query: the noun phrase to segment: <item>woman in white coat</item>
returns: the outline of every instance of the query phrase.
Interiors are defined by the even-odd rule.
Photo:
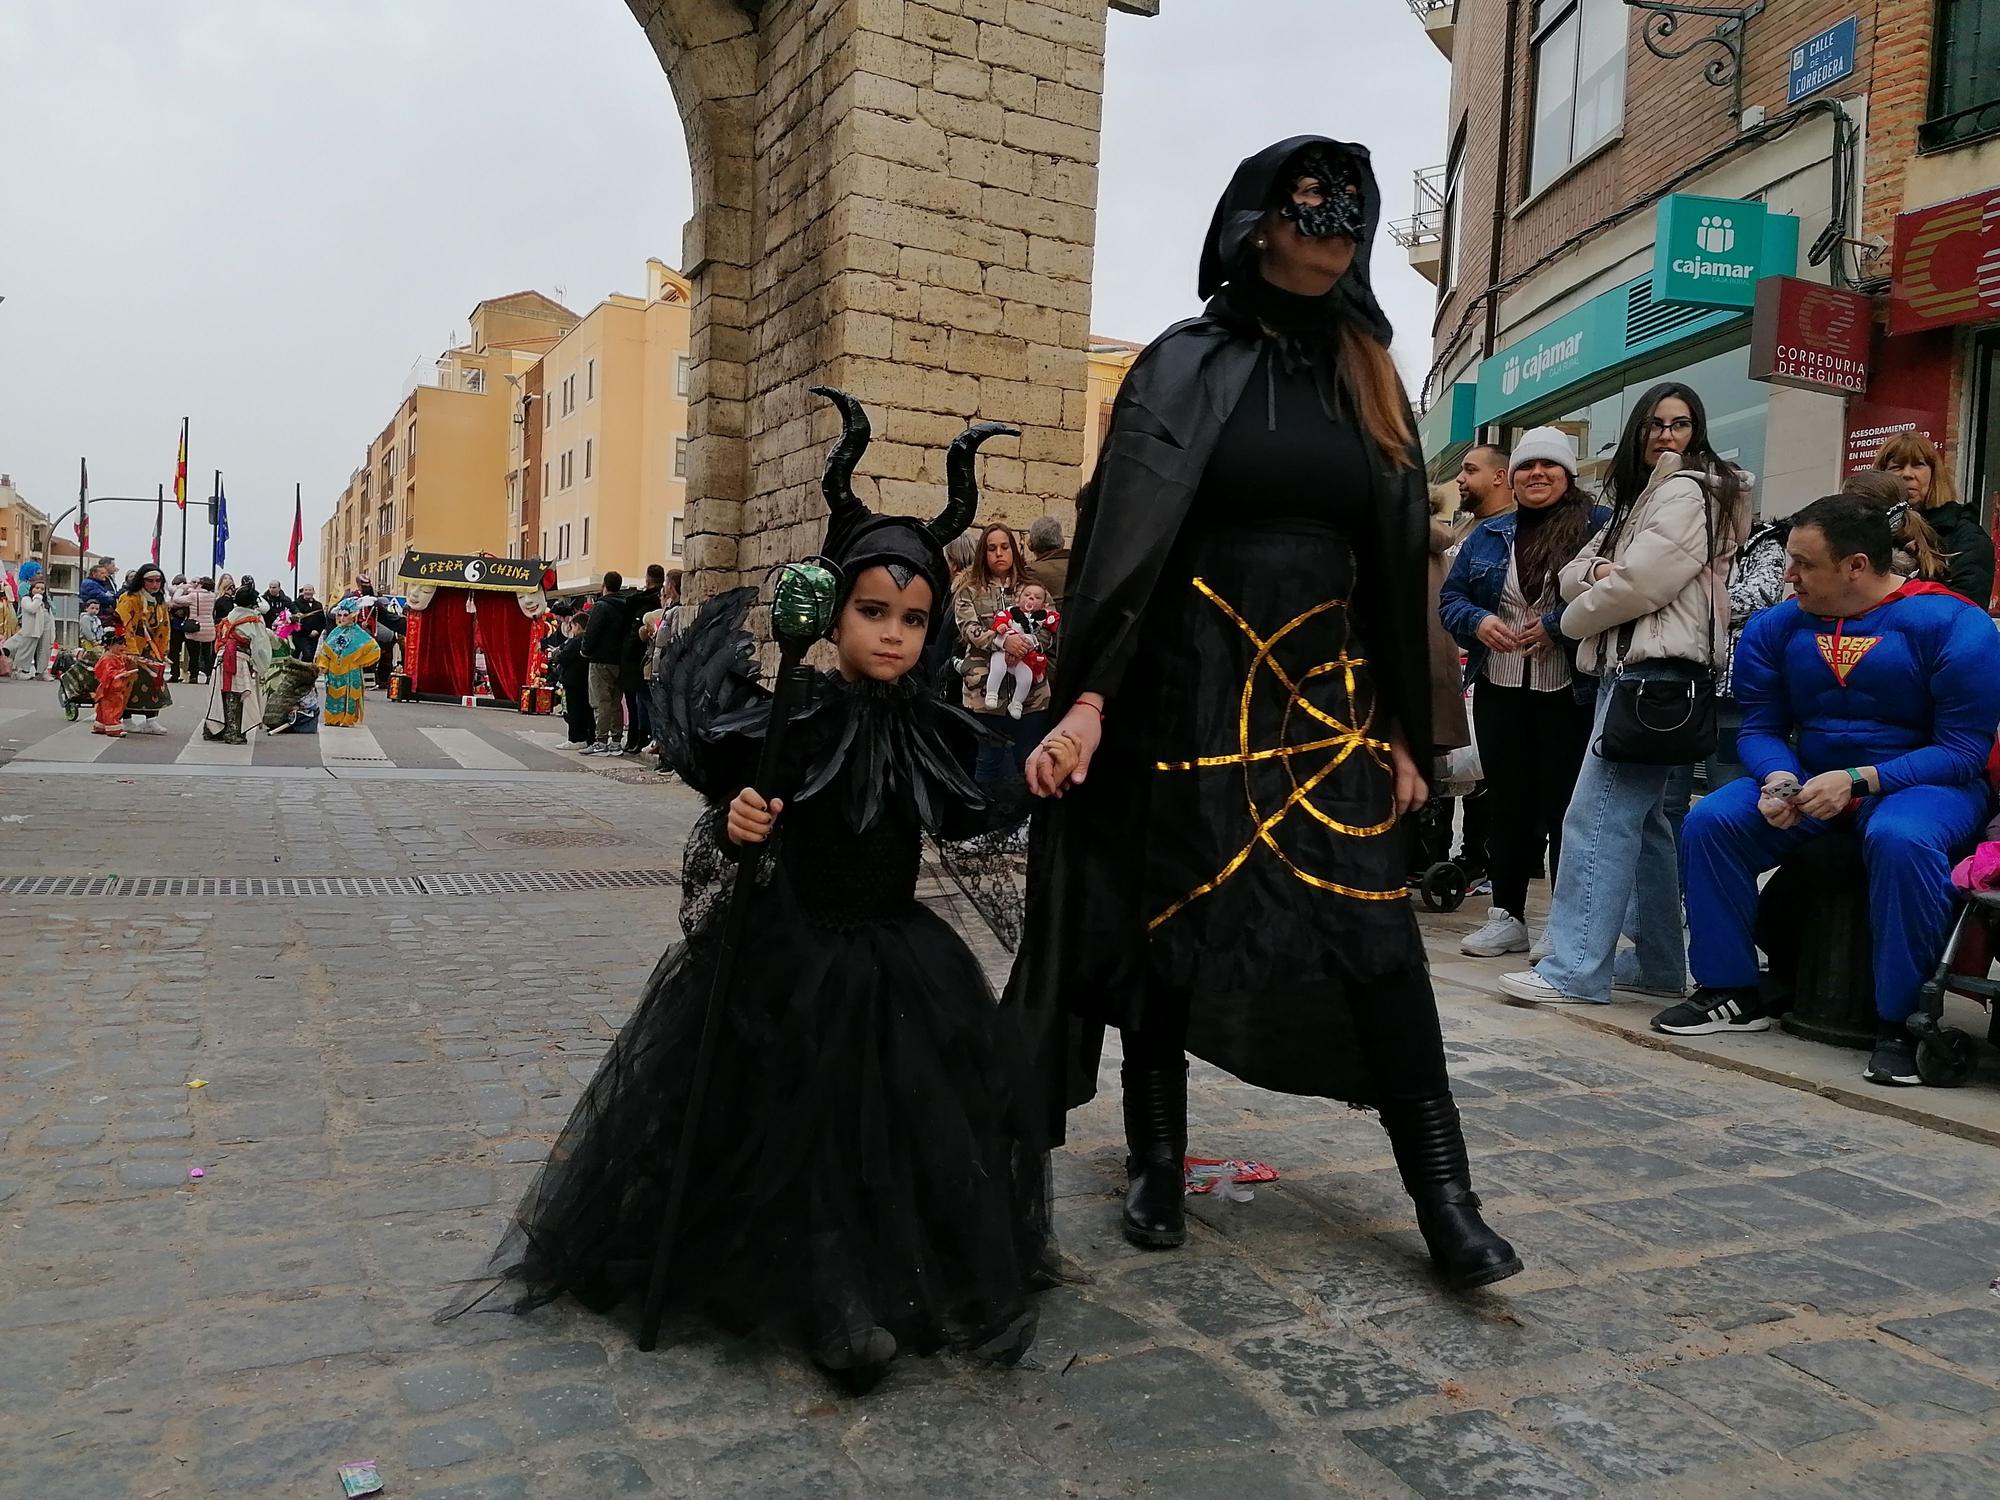
[[[1718,666],[1730,635],[1728,581],[1732,558],[1748,530],[1748,491],[1741,473],[1712,450],[1700,397],[1680,382],[1651,387],[1636,404],[1614,458],[1606,490],[1612,520],[1560,574],[1563,634],[1578,641],[1577,670],[1600,678],[1592,739],[1562,826],[1563,854],[1548,926],[1548,952],[1534,968],[1503,976],[1499,987],[1513,1004],[1608,1003],[1615,988],[1678,998],[1686,987],[1686,960],[1675,844],[1662,797],[1674,767],[1609,761],[1598,752],[1608,704],[1620,676],[1692,680]],[[1614,983],[1614,962],[1629,907],[1641,914],[1630,976]]]
[[[20,628],[9,644],[16,675],[28,680],[34,680],[51,675],[51,658],[56,636],[55,616],[46,592],[46,576],[36,576],[22,595],[19,606]]]

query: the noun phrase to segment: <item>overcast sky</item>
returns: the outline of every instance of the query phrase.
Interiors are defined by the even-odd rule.
[[[229,568],[267,577],[282,571],[296,481],[304,486],[306,531],[300,576],[316,576],[318,526],[415,368],[462,335],[475,301],[532,286],[583,312],[610,291],[641,292],[647,255],[677,263],[690,201],[685,145],[665,78],[622,0],[31,0],[0,6],[0,95],[7,119],[0,197],[0,468],[46,513],[74,503],[79,455],[89,456],[94,495],[149,495],[170,477],[181,416],[192,419],[191,496],[224,470],[232,520]],[[1093,326],[1102,334],[1141,341],[1194,309],[1195,261],[1214,200],[1239,158],[1281,136],[1312,131],[1371,144],[1391,218],[1410,213],[1412,169],[1442,161],[1448,69],[1401,0],[1164,0],[1158,19],[1111,16]],[[1375,264],[1407,379],[1427,364],[1432,291],[1384,236]],[[151,509],[107,505],[93,512],[93,542],[130,565],[147,553]],[[178,571],[178,531],[171,515],[162,562]],[[189,564],[207,563],[206,538],[190,534]]]

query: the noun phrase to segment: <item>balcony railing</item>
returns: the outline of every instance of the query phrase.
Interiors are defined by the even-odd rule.
[[[1918,133],[1919,150],[1926,151],[1943,149],[2000,132],[2000,97],[1921,123]]]
[[[1452,57],[1456,0],[1406,0],[1409,9],[1424,26],[1427,36],[1447,59]]]
[[[1414,213],[1408,218],[1392,222],[1389,226],[1390,237],[1407,250],[1438,242],[1442,237],[1445,214],[1446,166],[1439,165],[1414,172]],[[1410,0],[1414,6],[1422,0]]]

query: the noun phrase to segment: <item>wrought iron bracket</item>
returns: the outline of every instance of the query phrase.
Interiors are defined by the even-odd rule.
[[[1648,51],[1665,60],[1678,60],[1704,47],[1719,48],[1722,55],[1712,57],[1704,66],[1703,73],[1709,85],[1732,88],[1733,118],[1740,124],[1743,112],[1744,53],[1748,23],[1765,11],[1765,0],[1753,0],[1743,7],[1679,3],[1675,0],[1623,0],[1628,7],[1646,13],[1641,33]],[[1719,21],[1714,30],[1676,45],[1672,44],[1685,18],[1714,18]]]

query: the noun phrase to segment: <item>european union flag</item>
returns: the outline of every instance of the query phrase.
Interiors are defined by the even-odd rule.
[[[226,506],[226,496],[218,482],[215,506],[215,523],[213,549],[213,568],[218,577],[224,568],[226,545],[230,534]]]

